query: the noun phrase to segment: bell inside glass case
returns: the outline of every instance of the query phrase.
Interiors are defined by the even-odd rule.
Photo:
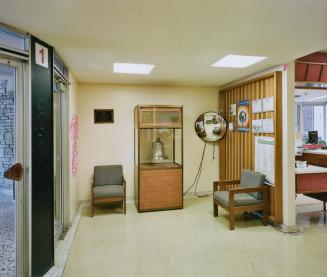
[[[164,147],[164,143],[161,141],[159,135],[154,142],[152,144],[152,152],[150,158],[150,160],[154,163],[159,163],[164,162],[165,159],[168,159],[168,157],[165,153]]]
[[[182,154],[180,145],[181,139],[181,132],[171,129],[150,129],[149,128],[140,130],[140,162],[143,164],[156,164],[181,163],[181,156]]]

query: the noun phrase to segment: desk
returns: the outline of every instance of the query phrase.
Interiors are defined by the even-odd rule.
[[[327,150],[325,149],[318,149],[314,150],[304,150],[303,153],[316,154],[323,155],[327,155]]]
[[[311,197],[324,202],[324,210],[326,210],[326,206],[325,204],[327,200],[327,167],[322,167],[310,165],[308,167],[302,168],[295,168],[296,182],[296,193],[302,193],[307,196]]]
[[[309,162],[308,163],[308,164],[322,167],[327,167],[327,150],[304,150],[301,157],[297,157],[296,159]]]

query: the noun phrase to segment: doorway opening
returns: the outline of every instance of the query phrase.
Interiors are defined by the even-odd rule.
[[[294,118],[295,140],[295,153],[296,195],[297,226],[301,229],[309,227],[314,228],[326,226],[327,208],[327,108],[327,53],[321,52],[317,52],[296,60],[295,69],[295,101]]]
[[[62,236],[65,228],[65,197],[65,179],[65,155],[64,151],[65,145],[65,125],[66,107],[65,102],[66,100],[67,86],[64,79],[54,70],[54,83],[53,106],[54,145],[54,226],[55,242],[59,240]]]
[[[18,182],[4,178],[4,172],[16,163],[21,162],[21,158],[22,145],[20,145],[20,140],[18,136],[23,136],[22,132],[18,130],[17,125],[19,116],[18,105],[20,101],[18,98],[22,99],[22,91],[20,91],[22,80],[21,72],[22,67],[21,63],[2,59],[0,57],[0,231],[0,276],[17,276],[18,269],[19,249],[20,251],[19,240],[22,226],[21,207],[22,203],[20,200],[22,196],[22,182]]]

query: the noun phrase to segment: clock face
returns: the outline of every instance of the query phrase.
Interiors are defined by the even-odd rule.
[[[226,122],[222,116],[219,113],[215,112],[207,112],[200,115],[195,122],[195,130],[197,134],[202,140],[210,142],[214,142],[220,140],[225,135],[226,131]]]

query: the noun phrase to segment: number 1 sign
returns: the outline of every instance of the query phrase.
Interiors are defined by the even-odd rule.
[[[35,43],[35,63],[46,68],[48,68],[48,48],[45,47],[37,43]]]

